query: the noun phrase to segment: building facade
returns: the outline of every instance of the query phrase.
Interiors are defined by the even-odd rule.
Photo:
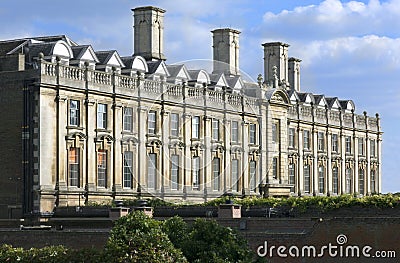
[[[70,206],[139,197],[156,197],[171,201],[201,202],[227,194],[263,196],[368,194],[381,192],[381,146],[382,134],[379,116],[357,115],[353,101],[307,93],[300,90],[300,60],[288,57],[288,45],[280,42],[264,43],[264,76],[259,75],[256,82],[245,81],[240,75],[239,58],[239,31],[227,28],[213,30],[213,71],[209,73],[202,69],[189,69],[185,65],[167,64],[163,49],[164,10],[154,7],[140,7],[132,10],[134,15],[134,52],[133,56],[121,57],[116,50],[96,51],[89,45],[79,45],[64,35],[0,41],[0,106],[2,111],[0,133],[6,150],[1,153],[0,176],[2,188],[0,195],[0,212],[3,217],[15,217],[22,214],[51,212],[56,206]]]

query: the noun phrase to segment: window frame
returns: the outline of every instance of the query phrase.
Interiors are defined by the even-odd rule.
[[[180,126],[179,119],[179,114],[177,113],[171,113],[170,124],[170,131],[171,131],[170,135],[175,137],[179,137],[179,124]]]
[[[288,135],[288,146],[291,148],[295,148],[295,128],[289,128]]]
[[[108,161],[107,163],[108,154],[107,150],[103,149],[101,149],[97,151],[97,185],[98,187],[107,188],[107,183]]]
[[[318,151],[322,152],[325,151],[325,133],[323,132],[318,132],[317,134],[317,138],[318,144],[317,142]]]
[[[219,120],[215,118],[213,118],[212,121],[212,140],[217,141],[221,140],[220,139],[220,129]]]
[[[193,116],[192,119],[192,139],[200,139],[200,116]]]
[[[249,144],[255,145],[256,143],[256,124],[252,123],[250,123],[249,126]]]
[[[147,134],[155,135],[157,132],[157,111],[151,110],[148,112],[147,121]]]
[[[332,192],[335,194],[339,194],[339,171],[338,166],[337,168],[336,166],[332,168]]]
[[[318,192],[321,194],[325,193],[325,169],[322,165],[318,166]]]
[[[192,189],[195,190],[199,190],[200,188],[200,157],[198,156],[193,156],[192,159]]]
[[[150,189],[155,190],[157,186],[157,181],[156,183],[157,175],[157,154],[155,153],[148,153],[147,158],[147,189]]]
[[[238,141],[239,143],[239,122],[237,121],[232,121],[231,124],[231,142],[237,143]]]
[[[347,154],[351,154],[352,152],[352,147],[351,136],[345,136],[345,151]]]
[[[128,132],[132,132],[133,130],[133,108],[131,107],[124,107],[123,110],[123,131]],[[129,115],[128,113],[127,115],[127,111],[130,111]]]
[[[239,160],[235,158],[236,159],[232,159],[231,164],[231,169],[232,191],[239,192]]]
[[[303,168],[304,189],[304,193],[309,194],[311,193],[311,166],[309,164],[305,164]]]
[[[107,104],[99,103],[97,106],[97,128],[100,129],[107,129],[108,120],[107,119],[107,114],[108,110],[107,108]]]
[[[69,148],[68,157],[68,166],[69,170],[68,174],[69,178],[69,186],[74,187],[80,187],[80,170],[81,166],[80,161],[80,148],[76,147],[71,147]],[[73,152],[76,154],[72,155],[72,153]],[[70,158],[73,157],[73,159]]]
[[[171,190],[179,190],[179,155],[175,154],[171,155]]]
[[[332,133],[332,152],[333,152],[337,153],[339,148],[338,146],[339,146],[338,142],[339,142],[338,138],[338,134],[334,133],[333,135]]]
[[[133,152],[131,151],[124,151],[123,156],[123,188],[129,189],[133,189]]]
[[[310,150],[310,131],[308,130],[303,130],[303,149],[306,150]]]
[[[220,183],[221,167],[220,158],[216,157],[214,157],[212,163],[212,170],[213,178],[212,176],[213,186],[213,191],[219,191],[220,189]]]
[[[257,178],[257,171],[256,166],[257,168],[256,162],[255,160],[251,160],[249,163],[249,185],[250,191],[255,192],[256,192]]]
[[[289,163],[288,168],[288,182],[290,185],[294,185],[290,188],[290,192],[292,193],[295,193],[296,189],[296,181],[295,168],[295,164],[293,163]]]
[[[79,127],[80,125],[80,101],[78,100],[71,99],[69,102],[69,126]],[[76,107],[73,107],[72,103],[76,103]]]

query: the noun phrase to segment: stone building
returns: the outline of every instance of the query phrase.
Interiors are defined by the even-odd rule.
[[[3,150],[0,154],[0,212],[2,217],[17,217],[23,214],[51,212],[56,206],[70,206],[121,199],[152,196],[172,201],[205,201],[226,194],[265,196],[314,195],[338,195],[346,193],[365,195],[381,192],[381,135],[379,116],[357,115],[352,101],[308,93],[300,90],[300,60],[288,56],[288,43],[264,43],[264,77],[259,75],[256,82],[247,82],[240,76],[239,57],[239,31],[227,28],[213,29],[213,72],[189,68],[182,64],[168,65],[163,48],[164,10],[154,7],[134,8],[134,55],[121,57],[116,50],[96,51],[89,45],[78,44],[64,35],[7,40],[0,42],[0,108],[1,134]]]

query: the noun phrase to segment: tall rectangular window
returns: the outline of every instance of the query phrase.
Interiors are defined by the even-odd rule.
[[[150,134],[156,134],[156,120],[157,122],[156,115],[156,111],[149,111],[148,114],[148,119],[147,128],[148,126],[147,133]]]
[[[272,142],[279,142],[278,137],[278,128],[279,130],[278,124],[279,123],[275,122],[273,123],[272,124]]]
[[[69,168],[69,185],[79,187],[80,185],[80,148],[71,147],[69,150],[69,158],[68,162]]]
[[[238,182],[239,176],[239,164],[238,159],[233,159],[231,163],[231,169],[232,187],[232,191],[239,191],[238,186],[239,186]]]
[[[272,175],[274,179],[277,179],[278,177],[278,158],[276,157],[275,156],[272,160]]]
[[[123,160],[123,187],[126,188],[132,188],[133,186],[132,182],[133,178],[133,152],[131,151],[124,151]]]
[[[376,147],[375,140],[370,140],[370,155],[373,157],[377,156],[376,155]]]
[[[351,153],[351,147],[352,149],[351,144],[351,136],[346,136],[345,139],[345,143],[346,153]]]
[[[172,155],[171,158],[171,189],[174,190],[178,190],[179,180],[179,156],[177,155]]]
[[[123,130],[126,131],[131,132],[133,129],[133,108],[129,107],[125,107],[123,113]]]
[[[149,155],[148,153],[147,170],[147,177],[148,175],[147,182],[147,188],[150,189],[155,189],[156,187],[156,181],[157,163],[157,155],[154,153],[150,153]]]
[[[199,139],[200,135],[200,118],[199,116],[196,116],[192,117],[192,138],[197,139]]]
[[[97,128],[104,129],[108,128],[107,127],[107,105],[105,104],[98,104],[97,111]]]
[[[288,131],[289,135],[288,133],[289,147],[291,148],[295,148],[295,129],[293,128],[289,128],[289,133]]]
[[[304,165],[304,171],[303,169],[304,179],[304,192],[306,193],[310,193],[310,184],[311,186],[310,179],[310,165]]]
[[[200,180],[200,157],[196,156],[195,155],[192,159],[192,180],[193,186],[191,187],[195,190],[199,190]]]
[[[338,134],[332,134],[332,152],[338,152]]]
[[[213,171],[213,189],[214,191],[218,191],[220,188],[220,159],[218,158],[214,158],[212,163]]]
[[[375,170],[371,170],[370,173],[370,179],[371,193],[376,193],[376,185],[375,187],[376,181],[376,172]]]
[[[79,126],[80,124],[80,101],[76,100],[70,100],[70,103],[69,114],[70,112],[69,121],[70,119],[69,124],[71,126]]]
[[[358,138],[358,154],[360,155],[364,155],[364,140],[365,142],[364,138]]]
[[[173,113],[169,116],[171,116],[171,122],[170,120],[171,130],[171,136],[178,137],[179,135],[179,114]]]
[[[346,188],[345,190],[346,194],[350,194],[351,193],[352,185],[352,170],[351,168],[347,168],[346,171],[345,180],[346,180],[345,184],[346,182]]]
[[[296,185],[295,178],[295,164],[291,163],[290,165],[289,163],[288,169],[289,177],[289,181],[288,183],[293,186],[291,186],[290,191],[291,193],[295,193],[295,183]]]
[[[310,134],[309,130],[304,130],[303,133],[303,146],[305,150],[309,150],[310,148]]]
[[[323,194],[325,191],[325,173],[324,168],[323,166],[319,166],[318,171],[318,185],[319,193]]]
[[[238,142],[238,122],[236,121],[232,121],[231,126],[231,141],[234,142]]]
[[[106,187],[107,175],[107,151],[105,150],[99,150],[97,154],[97,174],[98,178],[97,179],[97,185],[100,187]]]
[[[252,144],[256,144],[256,124],[250,124],[249,127],[249,143]]]
[[[249,181],[250,191],[256,192],[256,162],[254,161],[250,161],[249,164],[249,171],[250,183]]]
[[[212,139],[216,141],[220,140],[219,139],[219,131],[220,133],[219,126],[219,120],[217,119],[212,119]]]
[[[317,136],[318,142],[318,151],[324,151],[325,149],[325,134],[322,132],[318,132]]]
[[[364,169],[360,168],[359,171],[358,177],[359,181],[359,194],[363,195],[365,194],[365,190],[363,189],[365,189],[364,178],[365,174],[364,173]]]
[[[334,194],[338,194],[339,190],[338,187],[339,189],[339,182],[338,167],[333,167],[332,174],[332,187],[333,185],[332,189]]]

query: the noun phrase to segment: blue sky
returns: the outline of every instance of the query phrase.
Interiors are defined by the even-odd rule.
[[[352,100],[356,103],[356,112],[360,114],[365,110],[372,117],[377,111],[381,116],[384,133],[383,150],[383,192],[400,192],[400,177],[397,172],[400,167],[400,155],[397,149],[400,145],[400,137],[397,132],[400,126],[400,91],[398,86],[400,82],[400,0],[343,1],[335,0],[316,1],[280,0],[261,1],[229,0],[201,0],[186,1],[182,0],[134,1],[122,0],[70,1],[39,0],[27,1],[14,0],[0,2],[0,40],[43,35],[65,34],[80,44],[91,44],[95,50],[104,50],[117,49],[120,55],[131,55],[133,51],[131,7],[154,5],[167,10],[165,17],[165,52],[168,64],[193,59],[212,59],[211,30],[216,28],[229,27],[240,30],[240,61],[241,69],[254,79],[258,74],[263,72],[263,59],[262,42],[279,41],[290,44],[289,55],[302,59],[301,78],[301,89],[305,91]]]

